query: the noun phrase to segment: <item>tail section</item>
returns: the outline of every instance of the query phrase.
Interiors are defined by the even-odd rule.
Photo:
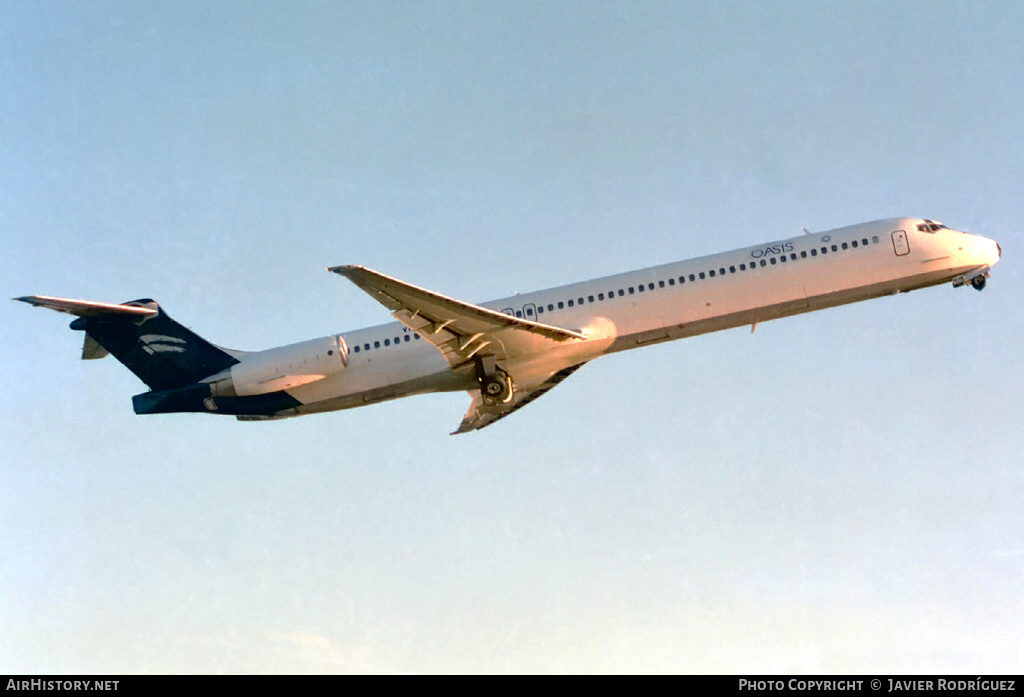
[[[213,345],[171,318],[152,300],[144,299],[118,305],[40,296],[25,296],[16,300],[78,316],[69,326],[86,333],[82,359],[101,358],[109,352],[153,390],[170,390],[184,387],[228,368],[239,361],[233,353]]]

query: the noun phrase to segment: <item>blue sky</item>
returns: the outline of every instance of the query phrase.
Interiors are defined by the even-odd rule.
[[[471,302],[878,218],[914,214],[998,239],[1005,253],[985,293],[942,287],[645,349],[594,361],[537,403],[481,433],[449,437],[468,405],[466,394],[428,396],[345,412],[260,424],[194,415],[133,416],[129,397],[144,387],[115,361],[79,362],[80,339],[63,317],[10,302],[0,306],[5,355],[0,374],[0,672],[1020,672],[1024,666],[1024,548],[1022,439],[1021,174],[1024,169],[1024,8],[1017,2],[652,3],[76,3],[2,1],[0,10],[0,286],[7,297],[38,293],[116,302],[147,296],[214,343],[252,350],[387,321],[385,309],[324,267],[355,262]]]

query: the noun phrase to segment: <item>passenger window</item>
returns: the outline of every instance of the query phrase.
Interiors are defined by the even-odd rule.
[[[360,347],[357,345],[354,346],[354,351],[355,353],[359,353],[360,351]]]
[[[564,302],[562,301],[560,301],[557,303],[558,309],[563,309],[564,307]]]
[[[582,305],[584,304],[584,300],[581,296],[577,301],[578,305]]]
[[[380,347],[380,341],[375,341],[374,343],[374,347],[375,349],[379,349]]]
[[[763,259],[760,260],[760,265],[761,267],[765,267],[767,264],[767,262]]]
[[[736,267],[734,266],[730,266],[729,269],[730,273],[735,273],[736,271]]]
[[[517,310],[516,312],[515,310],[515,316],[518,318],[523,318],[523,314],[521,310]]]
[[[526,310],[526,315],[529,316],[533,316],[533,309],[529,307],[527,307]]]
[[[599,301],[603,301],[604,299],[604,293],[599,293],[598,295],[598,299]]]
[[[879,243],[879,239],[878,236],[872,236],[872,243],[875,244]]]
[[[744,271],[746,270],[746,266],[745,263],[741,263],[739,267],[740,271]]]
[[[797,257],[796,253],[792,253],[790,256],[791,261],[792,260],[796,260],[797,258]]]
[[[385,339],[384,341],[384,345],[385,347],[390,346],[390,339]]]
[[[654,286],[655,287],[653,282],[652,282],[648,284],[648,290],[654,290]]]
[[[567,301],[568,307],[574,307],[574,301],[571,299],[570,299]]]
[[[847,250],[849,247],[847,243],[843,241],[842,245],[841,245],[843,250]]]
[[[553,304],[548,304],[547,308],[549,312],[554,310],[554,308]]]
[[[821,253],[824,255],[828,253],[828,248],[826,247],[822,247],[821,249]]]
[[[779,259],[780,262],[784,263],[787,261],[787,257],[784,255],[782,255]]]
[[[725,275],[725,271],[724,267],[719,269],[719,275]]]
[[[628,290],[629,294],[634,294],[634,287],[629,287]]]
[[[658,283],[659,288],[664,288],[665,286],[665,281],[661,280]]]
[[[364,345],[364,351],[369,351],[370,349],[370,345],[371,344],[367,343],[365,344]]]
[[[690,282],[694,282],[695,280],[695,275],[693,274],[689,274],[689,280]],[[703,278],[703,275],[702,276]]]
[[[544,309],[543,305],[537,307],[537,314],[543,314],[545,310]]]
[[[837,245],[834,244],[830,246],[833,252],[837,252],[838,250],[838,249]]]
[[[595,299],[593,295],[589,295],[588,298],[588,302],[593,303],[595,302]]]
[[[643,285],[641,283],[638,287],[638,291],[642,293],[643,291],[644,293],[645,289]]]
[[[706,278],[705,272],[700,272],[699,274],[699,278],[703,280],[704,279]]]
[[[618,289],[618,293],[619,297],[623,297],[624,295],[625,294],[623,289]]]
[[[853,240],[851,243],[851,244],[853,248],[857,248],[858,246],[858,242],[857,240]]]
[[[817,250],[816,248],[812,248],[810,254],[811,252],[811,256],[817,256]]]
[[[713,278],[714,276],[715,278],[715,269],[714,271],[713,269],[709,271],[709,276]]]
[[[868,241],[867,238],[865,238],[861,240],[863,246],[867,246],[868,245]]]
[[[807,258],[807,251],[805,250],[800,253],[801,258]]]
[[[773,265],[774,265],[778,262],[777,261],[776,257],[771,257],[770,259],[770,263]]]
[[[674,286],[675,284],[675,280],[674,278],[670,278],[669,280],[669,284],[670,286]]]
[[[404,335],[404,340],[405,342],[409,342],[410,340],[410,336],[411,335],[408,334]]]

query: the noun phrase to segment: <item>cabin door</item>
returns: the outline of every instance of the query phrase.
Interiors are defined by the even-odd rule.
[[[892,238],[895,254],[898,256],[908,255],[910,251],[907,233],[902,230],[897,230],[892,233]]]

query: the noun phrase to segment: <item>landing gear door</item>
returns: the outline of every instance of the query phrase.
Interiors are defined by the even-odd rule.
[[[901,229],[893,232],[891,236],[895,253],[898,256],[908,255],[910,251],[907,233]]]

